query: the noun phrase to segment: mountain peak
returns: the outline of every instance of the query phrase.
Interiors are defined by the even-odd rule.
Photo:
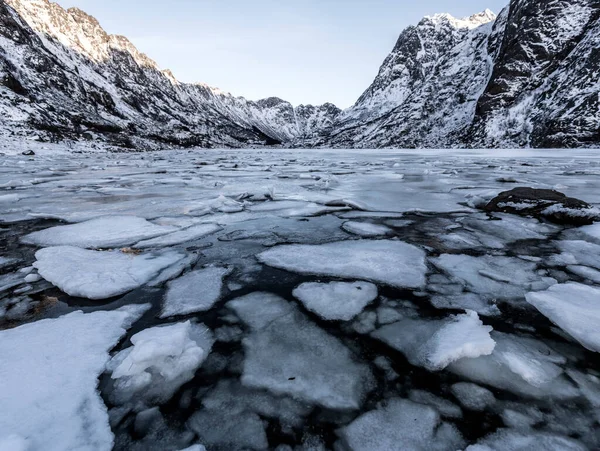
[[[497,15],[489,9],[487,9],[479,13],[463,18],[456,18],[448,13],[441,13],[430,16],[426,16],[425,19],[432,22],[437,26],[441,25],[443,23],[449,23],[453,28],[460,29],[473,29],[486,24],[495,20]]]

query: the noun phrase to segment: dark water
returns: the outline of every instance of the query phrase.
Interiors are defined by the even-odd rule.
[[[229,321],[231,314],[226,305],[230,300],[257,291],[274,293],[294,304],[318,326],[343,342],[353,353],[356,360],[370,364],[376,382],[365,399],[360,412],[341,412],[315,407],[302,426],[290,429],[283,427],[278,420],[264,418],[268,423],[266,430],[270,446],[274,448],[283,444],[293,447],[302,443],[307,436],[316,436],[331,450],[337,439],[336,429],[350,422],[361,413],[374,409],[381,400],[395,396],[407,397],[411,390],[417,389],[426,391],[453,402],[449,387],[462,379],[447,371],[433,373],[410,364],[401,353],[366,335],[359,334],[346,323],[325,321],[302,306],[292,295],[293,289],[303,282],[315,281],[326,282],[337,280],[333,278],[299,275],[259,265],[253,256],[267,247],[259,240],[230,241],[227,237],[238,228],[248,230],[248,224],[228,226],[222,233],[180,247],[198,255],[196,267],[212,263],[231,265],[236,268],[226,281],[241,286],[233,291],[226,287],[222,298],[210,312],[178,317],[177,322],[189,319],[204,323],[212,330],[231,325]],[[180,449],[193,443],[194,437],[186,429],[185,423],[193,413],[201,408],[202,396],[219,381],[240,377],[244,351],[240,342],[228,343],[216,342],[212,354],[223,358],[225,365],[204,365],[192,380],[184,385],[169,402],[159,407],[166,422],[155,435],[141,436],[134,429],[135,413],[129,412],[112,425],[116,437],[115,450],[146,449]],[[38,288],[31,298],[56,297],[59,302],[28,317],[27,321],[58,316],[75,309],[87,312],[110,309],[133,303],[149,303],[153,306],[128,332],[114,351],[130,346],[130,337],[144,329],[174,321],[157,319],[166,288],[141,288],[121,297],[100,302],[70,297],[42,281],[35,284]],[[500,332],[523,335],[523,326],[529,327],[535,338],[559,343],[576,354],[568,365],[600,374],[600,356],[566,340],[545,317],[525,303],[499,303],[502,316],[481,318]],[[343,220],[333,214],[309,219],[268,219],[256,221],[255,230],[270,230],[280,239],[272,242],[319,243],[354,238],[339,230]],[[490,249],[479,248],[456,251],[449,249],[435,236],[445,222],[456,218],[453,214],[412,214],[402,219],[413,221],[411,225],[394,229],[396,236],[405,242],[428,247],[428,256],[433,257],[445,253],[485,255]],[[35,220],[0,225],[0,255],[21,260],[19,264],[0,270],[1,275],[33,263],[36,248],[19,243],[19,236],[61,223],[49,220]],[[501,417],[492,411],[474,412],[463,409],[463,418],[459,420],[445,420],[455,424],[467,442],[472,443],[503,426]],[[432,292],[419,293],[379,285],[379,298],[367,308],[373,312],[380,306],[382,297],[410,302],[421,318],[445,318],[450,313],[464,312],[434,309],[428,301]],[[513,394],[488,387],[500,401],[518,401],[537,406],[543,412],[550,412],[559,407],[566,419],[569,411],[578,414],[586,410],[593,414],[586,401],[524,400]],[[508,256],[529,255],[544,258],[539,267],[545,268],[544,260],[558,251],[552,243],[556,235],[544,240],[527,240],[510,244],[502,253]],[[386,357],[399,377],[394,381],[387,380],[385,371],[371,362],[378,356]],[[109,395],[111,384],[110,376],[105,374],[100,378],[99,389],[109,409],[114,409]],[[600,444],[600,436],[588,432],[586,442]],[[367,221],[389,225],[387,217]],[[570,280],[581,281],[577,276],[570,275]],[[579,438],[581,434],[573,432],[570,437]],[[544,424],[535,426],[543,431]],[[3,325],[11,328],[17,324]],[[430,272],[438,272],[433,266]]]

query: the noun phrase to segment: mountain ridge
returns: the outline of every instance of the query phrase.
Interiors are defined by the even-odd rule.
[[[403,30],[372,84],[367,88],[354,105],[343,111],[331,104],[294,106],[276,97],[252,101],[226,93],[202,83],[180,83],[172,73],[138,50],[125,36],[107,34],[96,19],[76,7],[67,10],[48,0],[5,0],[0,7],[0,18],[9,32],[0,33],[0,111],[6,119],[0,122],[0,134],[24,137],[38,132],[43,140],[83,140],[141,150],[174,147],[252,147],[272,145],[291,147],[377,148],[532,147],[592,147],[600,145],[599,69],[600,5],[596,0],[512,0],[497,16],[489,10],[459,20],[446,13],[427,17]]]

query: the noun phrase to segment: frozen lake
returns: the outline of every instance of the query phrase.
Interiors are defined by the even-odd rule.
[[[487,213],[479,209],[499,193],[519,186],[553,189],[600,207],[600,152],[591,150],[547,151],[477,151],[207,150],[120,154],[70,154],[40,150],[32,157],[11,154],[0,157],[0,450],[116,449],[121,450],[291,450],[457,450],[600,449],[600,226],[571,227],[503,213]]]

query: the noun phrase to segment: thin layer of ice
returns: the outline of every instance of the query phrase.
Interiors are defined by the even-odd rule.
[[[496,402],[495,397],[492,392],[483,387],[472,383],[463,382],[452,385],[451,390],[452,394],[458,399],[461,405],[467,409],[475,411],[482,411],[491,406]]]
[[[345,447],[354,451],[387,451],[396,449],[406,451],[441,450],[459,449],[463,443],[460,433],[450,424],[442,422],[438,412],[431,407],[398,398],[392,398],[376,409],[360,416],[349,425],[337,431],[339,437]]]
[[[438,309],[467,310],[472,310],[483,316],[497,316],[501,313],[496,304],[478,295],[471,293],[464,293],[456,295],[437,295],[431,297],[430,301],[433,306]]]
[[[587,226],[580,227],[576,229],[576,233],[582,235],[585,239],[589,241],[600,245],[600,222]]]
[[[227,275],[231,273],[231,269],[219,267],[209,267],[191,272],[169,283],[162,310],[160,317],[165,318],[178,315],[183,315],[210,310],[216,302],[220,299],[223,286],[223,280]]]
[[[501,429],[480,441],[475,445],[469,446],[465,451],[547,451],[551,450],[570,451],[586,451],[589,449],[581,443],[573,439],[553,434],[541,432],[524,432],[507,429]]]
[[[566,359],[541,341],[519,336],[511,335],[493,331],[490,336],[497,343],[492,355],[475,358],[464,358],[452,363],[448,368],[452,372],[474,382],[509,391],[522,396],[537,398],[570,399],[579,396],[579,391],[566,379],[561,365],[565,363]]]
[[[580,241],[560,241],[556,244],[563,253],[557,257],[556,262],[560,264],[565,264],[572,265],[576,264],[591,267],[600,270],[600,245],[578,240]]]
[[[444,254],[439,257],[431,259],[432,263],[458,281],[464,284],[470,291],[490,299],[501,299],[520,298],[533,288],[541,290],[557,283],[554,279],[541,276],[536,272],[537,264],[533,262],[528,262],[518,258],[486,255],[479,257],[466,255]]]
[[[553,286],[546,291],[526,294],[526,300],[535,307],[544,315],[578,341],[586,348],[596,352],[600,352],[600,330],[598,326],[600,322],[600,289],[577,283],[567,283]]]
[[[242,341],[246,352],[241,381],[245,386],[266,389],[276,394],[288,395],[312,404],[317,404],[334,409],[358,409],[364,396],[371,386],[372,376],[367,366],[355,362],[351,353],[340,341],[316,326],[302,314],[298,310],[294,305],[275,295],[266,293],[254,293],[229,302],[228,305],[253,332]]]
[[[433,371],[438,371],[443,369],[453,362],[466,357],[475,357],[492,354],[495,346],[494,340],[490,337],[491,327],[483,325],[476,313],[471,311],[463,315],[458,315],[446,320],[427,320],[406,318],[396,323],[385,326],[372,333],[373,337],[402,352],[413,365],[421,366]]]
[[[149,281],[164,269],[176,263],[183,258],[182,254],[173,251],[157,254],[130,255],[117,251],[103,252],[88,250],[70,246],[60,246],[41,249],[35,254],[37,261],[33,264],[43,278],[71,296],[81,297],[96,300],[106,299],[126,293],[143,285]]]
[[[189,227],[189,228],[155,238],[139,242],[134,246],[137,248],[148,248],[172,246],[196,240],[220,231],[222,228],[215,224],[200,224]]]
[[[387,240],[372,241],[368,240],[335,242],[321,245],[283,245],[268,250],[258,255],[259,261],[270,266],[304,274],[324,275],[352,279],[362,279],[398,287],[409,288],[417,288],[425,285],[425,274],[427,270],[425,262],[425,254],[421,249],[401,241]]]
[[[305,283],[299,286],[293,291],[293,295],[302,302],[307,309],[327,320],[338,320],[349,321],[361,312],[366,306],[377,298],[378,292],[376,285],[365,282],[344,283],[346,282],[332,282],[330,283]]]
[[[0,442],[24,445],[23,449],[57,451],[80,449],[112,449],[113,435],[109,426],[107,410],[97,390],[98,377],[104,370],[109,358],[109,350],[115,346],[126,331],[149,307],[137,305],[111,311],[100,311],[88,314],[77,312],[54,319],[43,320],[0,332],[0,414]]]
[[[344,230],[352,234],[357,235],[364,237],[371,237],[384,236],[388,235],[393,234],[393,230],[385,226],[366,222],[348,221],[341,226]]]
[[[178,229],[172,227],[155,225],[142,218],[131,216],[107,216],[75,224],[54,227],[31,233],[21,240],[26,243],[44,247],[53,246],[71,246],[96,249],[121,247],[131,245],[139,241],[173,232]]]

